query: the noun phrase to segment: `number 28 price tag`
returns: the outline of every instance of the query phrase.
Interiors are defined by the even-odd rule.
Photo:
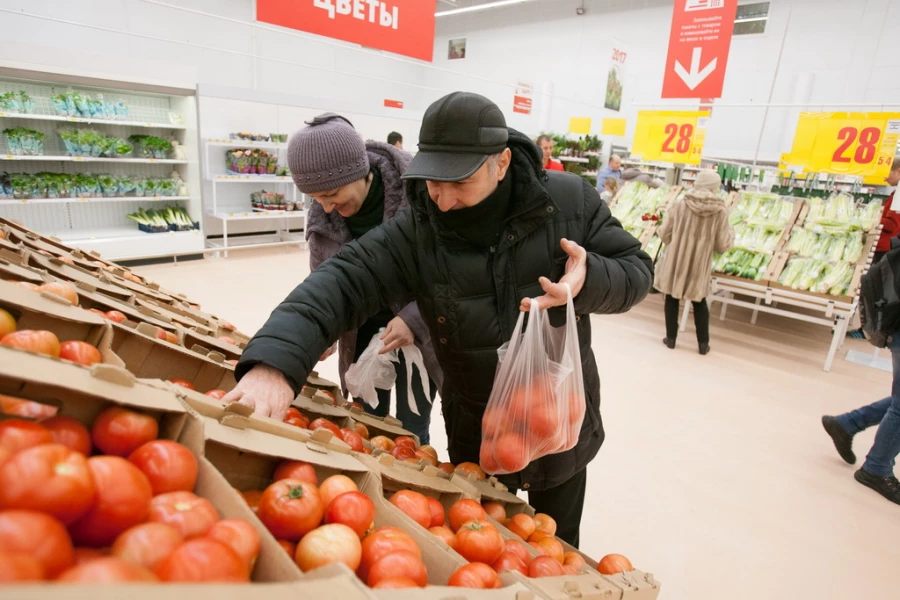
[[[632,153],[647,161],[657,161],[690,164],[700,164],[709,113],[704,111],[639,111]]]

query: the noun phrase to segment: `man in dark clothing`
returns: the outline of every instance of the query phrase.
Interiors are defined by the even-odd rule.
[[[389,134],[387,140],[388,144],[402,150],[403,148],[403,139],[402,135],[398,132],[394,131]]]
[[[507,128],[502,112],[489,99],[473,94],[456,92],[438,100],[426,112],[420,132],[419,152],[405,174],[410,209],[342,249],[289,295],[248,345],[237,368],[238,387],[225,399],[247,403],[263,414],[281,415],[322,351],[344,330],[361,324],[388,302],[415,300],[430,331],[444,375],[441,391],[451,462],[478,461],[481,441],[481,421],[498,364],[497,349],[510,339],[520,310],[528,310],[532,298],[549,310],[552,325],[565,324],[566,285],[571,287],[577,321],[585,388],[586,414],[577,445],[569,451],[546,456],[501,479],[511,488],[529,490],[531,503],[557,520],[559,537],[577,545],[586,483],[586,468],[605,438],[601,419],[599,374],[591,346],[590,313],[624,313],[646,296],[652,281],[652,263],[635,238],[623,230],[590,184],[574,174],[543,172],[540,150],[526,136]]]
[[[893,209],[893,203],[895,196],[895,192],[892,192],[884,204],[881,222],[882,226],[881,235],[877,243],[875,251],[874,262],[880,261],[886,253],[892,249],[891,240],[900,234],[900,212]],[[890,172],[888,176],[885,180],[889,186],[897,186],[900,181],[900,158],[895,158],[892,163]]]

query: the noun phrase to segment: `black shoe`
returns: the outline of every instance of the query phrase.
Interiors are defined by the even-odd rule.
[[[710,351],[710,347],[708,343],[703,343],[699,344],[699,353],[702,355],[707,355]]]
[[[887,499],[897,504],[900,504],[900,483],[895,476],[882,477],[874,475],[862,468],[856,471],[854,476],[857,481],[866,486],[876,491]]]
[[[842,459],[849,464],[855,464],[856,458],[852,448],[852,442],[853,436],[846,432],[833,416],[823,416],[821,420],[823,427],[833,441],[835,447]]]
[[[663,343],[670,349],[674,349],[676,344],[676,340],[672,339],[671,341],[669,338],[663,338]]]

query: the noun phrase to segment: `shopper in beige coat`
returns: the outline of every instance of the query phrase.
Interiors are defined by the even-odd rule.
[[[663,341],[671,350],[675,347],[679,322],[679,300],[692,301],[700,354],[704,355],[709,352],[709,309],[705,300],[709,292],[713,254],[727,251],[733,244],[734,232],[728,221],[728,215],[724,201],[719,195],[721,180],[716,171],[702,170],[696,179],[694,188],[687,191],[681,199],[677,200],[665,216],[658,234],[665,247],[656,267],[655,288],[666,295],[665,312],[667,335]]]

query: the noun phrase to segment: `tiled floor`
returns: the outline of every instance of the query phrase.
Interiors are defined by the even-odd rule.
[[[900,508],[853,481],[853,468],[840,461],[818,421],[822,414],[842,412],[889,394],[890,374],[845,362],[846,349],[872,350],[865,342],[851,341],[840,351],[831,374],[821,371],[831,334],[824,328],[761,314],[758,325],[750,327],[747,314],[735,309],[726,322],[712,321],[712,354],[700,357],[688,331],[674,352],[663,347],[662,301],[656,295],[625,316],[595,317],[594,344],[603,382],[603,413],[608,440],[589,469],[587,505],[582,525],[582,549],[597,558],[612,551],[628,555],[637,567],[654,573],[663,583],[661,598],[676,600],[841,599],[888,599],[900,597],[895,574],[900,562]],[[249,334],[261,326],[274,306],[308,273],[307,253],[296,250],[236,252],[229,258],[139,268],[140,273],[202,302],[203,309],[226,318]],[[440,411],[433,412],[432,441],[443,454],[446,446]],[[875,430],[859,435],[854,448],[861,460],[870,447]],[[336,379],[336,357],[321,366],[322,375]]]

